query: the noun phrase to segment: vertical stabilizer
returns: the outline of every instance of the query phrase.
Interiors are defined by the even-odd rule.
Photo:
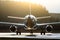
[[[29,4],[29,15],[31,15],[31,1]]]

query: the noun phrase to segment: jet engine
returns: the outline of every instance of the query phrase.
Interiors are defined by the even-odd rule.
[[[46,28],[46,32],[51,32],[53,28],[53,26],[51,25],[47,25]]]
[[[13,25],[11,25],[9,29],[10,29],[11,32],[16,32],[17,30],[17,26]]]

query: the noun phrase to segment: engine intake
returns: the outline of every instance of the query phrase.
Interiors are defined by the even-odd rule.
[[[46,31],[49,32],[51,32],[53,28],[53,26],[51,25],[47,25],[46,27]]]
[[[10,31],[12,32],[16,32],[17,28],[17,26],[13,25],[10,26]]]

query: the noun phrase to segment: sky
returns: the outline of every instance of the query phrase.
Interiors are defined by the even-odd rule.
[[[30,2],[31,1],[31,2],[40,4],[46,7],[46,8],[49,12],[50,13],[60,13],[60,0],[25,0],[28,2]],[[15,0],[15,1],[16,1],[17,0]],[[19,1],[20,0],[18,0],[18,1]]]
[[[60,0],[41,0],[43,1],[39,4],[43,4],[47,9],[50,13],[60,13]]]
[[[27,2],[30,2],[31,1],[32,3],[37,3],[37,4],[40,4],[46,7],[46,9],[49,11],[49,13],[60,13],[60,0],[26,0]],[[24,0],[13,0],[13,1],[16,1],[19,2],[19,1],[24,1]],[[12,0],[9,0],[12,1]],[[0,0],[1,1],[1,0]],[[3,1],[3,0],[2,1]],[[5,1],[5,0],[4,0]]]

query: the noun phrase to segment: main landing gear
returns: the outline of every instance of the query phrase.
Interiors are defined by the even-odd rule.
[[[21,32],[16,31],[16,35],[18,35],[18,32],[20,36],[21,34]]]
[[[41,32],[41,36],[43,33],[45,36],[45,32]]]

